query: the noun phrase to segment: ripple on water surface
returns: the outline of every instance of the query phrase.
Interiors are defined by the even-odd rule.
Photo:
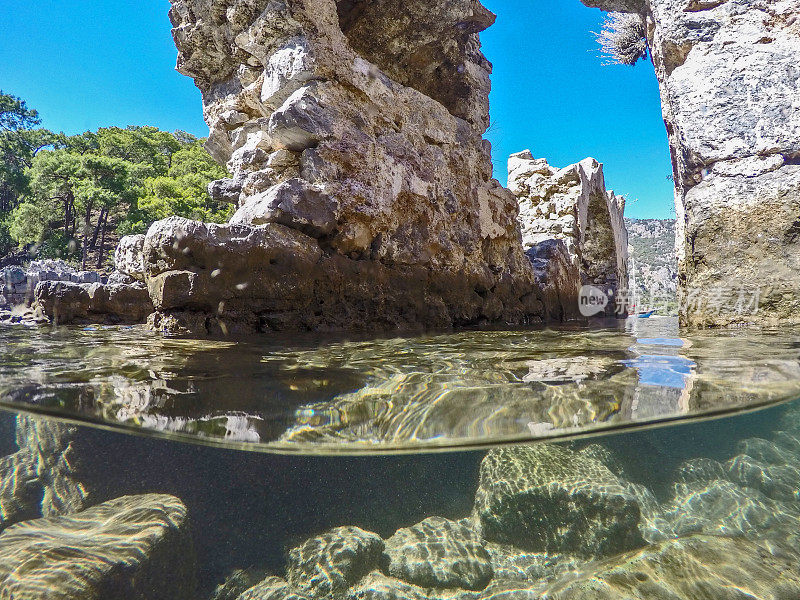
[[[470,331],[375,339],[276,335],[253,340],[201,340],[165,339],[140,327],[61,328],[57,330],[10,327],[0,328],[0,403],[7,408],[46,413],[92,424],[266,451],[314,453],[390,452],[479,446],[537,439],[555,439],[753,409],[800,397],[800,330],[725,330],[679,334],[675,319],[653,318],[606,328],[568,327],[545,329]]]

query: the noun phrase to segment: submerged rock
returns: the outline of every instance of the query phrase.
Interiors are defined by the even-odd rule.
[[[344,592],[362,577],[379,566],[381,555],[384,549],[384,542],[379,536],[356,527],[338,527],[316,537],[310,539],[290,551],[287,566],[287,579],[290,585],[301,594],[313,599],[325,598]]]
[[[215,588],[211,596],[210,600],[236,600],[245,592],[264,582],[265,573],[260,570],[257,571],[249,569],[236,569],[227,576],[224,581]]]
[[[294,590],[290,586],[285,580],[275,576],[269,576],[252,587],[246,590],[236,597],[236,600],[307,600],[306,596],[299,594]]]
[[[797,56],[800,51],[800,7],[793,1],[753,0],[720,1],[674,0],[583,0],[584,4],[612,11],[637,12],[645,21],[647,40],[661,91],[662,109],[669,139],[676,193],[678,275],[681,322],[690,326],[728,325],[738,323],[800,323],[800,298],[796,292],[800,275],[798,216],[800,210],[800,108],[797,91],[800,84]]]
[[[586,561],[565,555],[545,553],[528,552],[510,545],[489,543],[486,547],[490,555],[496,581],[533,583],[552,582],[568,572],[575,570]]]
[[[87,483],[85,475],[92,475],[92,467],[87,464],[87,459],[94,454],[94,450],[85,443],[78,427],[47,419],[18,415],[17,420],[16,442],[20,449],[20,455],[29,457],[33,463],[39,484],[42,490],[40,505],[41,515],[48,516],[76,513],[97,501],[95,485]],[[98,477],[89,477],[95,482]]]
[[[491,558],[478,534],[464,525],[439,517],[431,517],[411,527],[399,529],[386,543],[385,553],[388,559],[388,572],[391,576],[425,588],[460,588],[472,590],[482,590],[491,579],[493,574]]]
[[[679,536],[700,533],[716,535],[759,537],[768,529],[795,530],[800,526],[798,511],[767,497],[757,490],[739,486],[727,480],[714,480],[706,482],[695,481],[687,484],[676,484],[675,489],[675,496],[671,504],[664,507],[664,518],[670,525],[675,535]]]
[[[673,502],[662,507],[663,517],[672,527],[676,536],[692,533],[706,533],[763,537],[765,531],[793,534],[800,525],[800,508],[797,503],[800,492],[800,471],[795,466],[800,449],[797,439],[785,432],[779,431],[774,434],[775,441],[759,438],[747,438],[737,444],[738,455],[724,462],[703,458],[691,459],[678,466]]]
[[[525,447],[495,449],[490,451],[481,464],[480,481],[475,500],[475,512],[486,540],[515,546],[532,552],[565,553],[587,558],[608,556],[645,545],[639,527],[642,518],[640,501],[627,484],[612,473],[606,466],[586,455],[552,444],[540,444]]]
[[[154,600],[195,600],[194,560],[185,507],[176,497],[152,494],[139,496],[128,496],[109,501],[73,515],[38,519],[14,525],[0,534],[0,586],[4,597],[19,599],[30,598],[104,600],[110,598],[122,600],[146,598]]]
[[[19,452],[0,458],[0,531],[16,523],[39,516],[42,491],[36,469],[36,464],[31,454],[27,452]]]
[[[588,568],[578,575],[573,575],[547,588],[542,596],[537,595],[532,598],[546,597],[550,600],[646,600],[674,598],[747,598],[753,600],[768,600],[797,597],[800,592],[800,573],[797,550],[786,544],[767,543],[739,538],[699,535],[665,541]]]
[[[387,576],[379,571],[370,573],[348,592],[346,599],[351,600],[425,600],[438,599],[437,594],[432,590],[427,590],[419,586]]]
[[[534,262],[546,249],[548,254],[553,254],[554,242],[563,241],[572,269],[561,268],[557,277],[548,276],[547,280],[556,280],[562,293],[574,289],[573,310],[577,310],[577,290],[583,285],[594,285],[613,298],[603,315],[627,314],[627,301],[625,295],[628,285],[628,239],[623,217],[624,209],[624,198],[606,191],[602,165],[591,157],[561,169],[550,166],[545,159],[535,159],[528,150],[509,157],[509,188],[517,197],[520,207],[519,219],[523,237],[523,245]]]

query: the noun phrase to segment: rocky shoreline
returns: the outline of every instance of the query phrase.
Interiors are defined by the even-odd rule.
[[[601,164],[591,158],[558,170],[524,152],[509,159],[512,192],[523,211],[513,211],[515,232],[525,231],[518,245],[531,280],[524,284],[505,279],[501,286],[485,273],[469,274],[444,266],[434,273],[421,265],[359,260],[327,251],[301,231],[277,222],[254,226],[234,224],[214,225],[174,217],[155,223],[146,234],[122,237],[114,254],[114,271],[107,276],[94,272],[80,272],[61,261],[34,261],[25,269],[17,267],[6,268],[6,303],[0,306],[0,322],[32,324],[127,324],[147,322],[151,328],[171,334],[224,335],[269,331],[406,330],[495,323],[520,324],[580,320],[578,291],[583,285],[595,285],[611,294],[605,316],[626,315],[628,306],[615,295],[627,287],[627,234],[623,223],[624,200],[605,190]]]

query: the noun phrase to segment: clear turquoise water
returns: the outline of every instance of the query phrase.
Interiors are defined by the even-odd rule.
[[[653,318],[610,327],[476,331],[371,339],[325,338],[294,336],[235,341],[165,339],[142,328],[0,329],[0,404],[8,408],[27,410],[178,439],[258,450],[303,453],[368,453],[480,447],[506,442],[564,438],[753,409],[800,397],[800,330],[712,331],[680,336],[673,318]]]
[[[537,598],[800,598],[800,358],[800,332],[789,330],[710,331],[681,336],[671,319],[651,319],[614,327],[444,333],[404,338],[362,339],[296,337],[232,341],[162,339],[139,328],[0,329],[0,580],[0,598],[242,598],[442,599]],[[187,514],[163,527],[147,494],[168,494]]]

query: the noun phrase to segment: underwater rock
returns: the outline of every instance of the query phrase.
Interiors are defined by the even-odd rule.
[[[730,481],[719,479],[705,482],[697,481],[689,483],[679,483],[675,485],[675,495],[671,505],[663,507],[663,516],[672,529],[671,533],[677,536],[699,533],[730,536],[743,535],[751,537],[763,535],[764,531],[768,529],[789,531],[796,530],[800,524],[798,511],[783,503],[774,501],[757,490],[740,486]]]
[[[287,580],[296,591],[313,599],[319,599],[342,593],[354,584],[362,577],[379,566],[381,555],[384,549],[384,541],[376,534],[365,531],[357,527],[338,527],[316,537],[310,539],[289,552],[287,568]]]
[[[800,212],[800,111],[797,93],[800,82],[797,56],[800,51],[800,7],[793,1],[755,0],[718,1],[676,0],[582,0],[585,4],[606,10],[639,13],[645,19],[648,45],[661,89],[662,110],[670,145],[675,186],[679,296],[681,324],[692,326],[721,326],[738,323],[800,323],[800,297],[796,292],[800,274],[798,219]]]
[[[274,576],[270,576],[237,596],[235,600],[307,600],[307,597],[300,594],[293,590],[285,580]]]
[[[565,555],[527,552],[510,545],[488,543],[486,547],[491,557],[495,581],[513,581],[534,583],[553,581],[562,576],[567,572],[575,570],[586,561]]]
[[[95,496],[95,486],[86,482],[86,476],[91,474],[92,468],[86,464],[86,458],[95,452],[83,442],[79,429],[75,426],[41,418],[18,415],[17,420],[16,440],[22,454],[30,456],[34,464],[39,483],[43,489],[41,500],[41,515],[46,516],[69,514],[82,510],[97,500]]]
[[[545,159],[534,159],[529,150],[511,156],[508,162],[509,188],[517,197],[520,207],[519,219],[523,237],[523,245],[532,259],[540,254],[544,245],[556,240],[563,240],[571,262],[580,278],[569,286],[576,289],[583,285],[594,285],[615,297],[603,314],[627,314],[626,300],[617,292],[628,290],[628,238],[623,217],[625,203],[624,198],[606,190],[602,164],[591,158],[560,169],[550,166]]]
[[[545,597],[551,600],[639,600],[695,598],[769,600],[798,597],[800,593],[800,573],[797,550],[788,544],[772,541],[768,543],[737,537],[707,536],[697,535],[662,542],[585,569],[580,575],[572,575],[548,587],[543,595],[523,596],[531,599]]]
[[[489,541],[517,546],[528,551],[571,554],[583,558],[595,558],[620,553],[645,544],[638,526],[642,519],[640,502],[627,483],[620,479],[601,463],[589,457],[555,444],[538,444],[515,448],[492,449],[481,463],[480,481],[475,500],[475,513],[481,525],[484,538]]]
[[[394,577],[421,587],[458,588],[473,590],[483,589],[493,576],[491,559],[479,535],[464,525],[439,517],[430,517],[411,527],[399,529],[385,544],[385,554],[388,559],[388,574]]]
[[[700,457],[691,459],[680,464],[676,470],[676,478],[678,482],[686,483],[703,482],[712,481],[718,479],[726,479],[726,470],[722,463],[712,459],[704,457]]]
[[[72,599],[101,600],[108,599],[195,600],[195,566],[185,507],[176,497],[152,494],[118,498],[69,516],[41,518],[14,525],[0,534],[0,587],[5,598],[22,599],[46,598],[50,600]]]
[[[21,451],[11,455],[0,458],[0,531],[16,523],[39,516],[42,491],[36,471],[36,464],[30,453]]]
[[[772,464],[759,461],[746,454],[742,454],[735,457],[726,462],[727,479],[742,486],[758,490],[768,497],[783,501],[795,501],[800,500],[800,470],[792,464]]]
[[[609,469],[613,473],[618,476],[622,476],[623,472],[622,462],[619,456],[613,451],[606,446],[599,443],[591,443],[578,450],[579,454],[583,455],[592,460],[598,461]]]
[[[34,292],[35,305],[56,324],[89,323],[143,323],[148,315],[154,310],[147,288],[140,282],[125,284],[79,283],[46,281],[38,284]]]
[[[390,577],[378,571],[370,573],[348,592],[346,599],[352,600],[438,600],[438,596],[434,590],[428,590],[413,584]],[[445,597],[448,597],[456,594],[449,594]]]
[[[797,455],[792,451],[766,439],[756,438],[748,438],[737,443],[737,450],[742,453],[723,463],[706,458],[693,459],[683,463],[678,467],[677,476],[679,481],[687,483],[706,482],[717,479],[729,481],[739,486],[759,491],[767,497],[781,501],[796,502],[800,497],[800,469],[796,468]],[[786,443],[794,439],[784,435],[780,438]]]
[[[136,477],[132,477],[127,470],[134,460],[147,460],[133,455],[136,444],[127,445],[124,438],[110,449],[105,443],[104,436],[95,429],[66,423],[50,418],[19,414],[16,418],[16,441],[20,454],[30,456],[41,491],[39,495],[41,515],[48,516],[70,514],[121,495],[130,495],[150,490]],[[108,469],[109,463],[114,463],[115,469]]]
[[[173,224],[157,223],[148,231],[144,254],[148,282],[158,314],[153,326],[196,326],[205,329],[367,329],[451,325],[491,321],[517,323],[542,320],[543,312],[533,271],[521,247],[515,198],[493,178],[490,148],[483,136],[489,123],[488,102],[491,66],[480,51],[479,33],[493,23],[495,17],[475,0],[442,1],[400,5],[385,1],[290,0],[282,2],[239,0],[171,0],[172,33],[179,52],[177,70],[193,78],[203,95],[204,115],[210,129],[207,148],[233,175],[209,187],[214,195],[238,205],[230,225],[215,227],[175,264],[170,248],[182,239]],[[270,235],[268,252],[236,244],[236,239],[261,236]],[[224,275],[226,270],[256,274],[244,280]],[[217,325],[219,297],[226,301],[222,323]],[[309,265],[307,248],[318,253],[318,260]],[[223,271],[208,288],[209,272]],[[275,264],[264,254],[282,257]],[[164,289],[173,287],[181,291],[171,295]]]
[[[245,592],[265,582],[265,573],[261,570],[256,571],[251,569],[236,569],[229,574],[222,583],[215,588],[211,596],[210,600],[236,600]]]
[[[741,455],[746,455],[758,461],[774,465],[785,465],[796,458],[792,452],[788,452],[778,445],[767,439],[753,437],[744,439],[737,443],[736,450]]]

